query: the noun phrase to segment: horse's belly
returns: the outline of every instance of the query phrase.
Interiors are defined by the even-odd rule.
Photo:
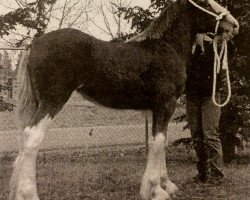
[[[82,87],[77,89],[78,92],[86,99],[111,108],[124,109],[134,109],[138,110],[143,109],[150,109],[152,108],[154,96],[153,91],[146,88],[134,87],[129,87],[131,86],[121,88],[113,87],[112,87],[107,84],[103,83],[103,85],[101,85],[93,87],[86,87],[82,86]]]

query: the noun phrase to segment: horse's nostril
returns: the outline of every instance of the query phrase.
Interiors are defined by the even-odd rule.
[[[233,26],[234,29],[237,29],[239,27],[238,24],[235,23]]]
[[[240,25],[236,24],[234,26],[234,33],[235,35],[239,33],[239,26]]]

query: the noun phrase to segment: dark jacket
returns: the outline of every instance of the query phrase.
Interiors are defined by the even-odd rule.
[[[196,49],[193,55],[192,55],[190,63],[187,68],[187,76],[185,92],[186,92],[187,98],[203,98],[210,97],[212,96],[213,80],[213,72],[214,58],[213,43],[204,41],[204,52],[202,52],[201,48],[198,44],[196,48]]]

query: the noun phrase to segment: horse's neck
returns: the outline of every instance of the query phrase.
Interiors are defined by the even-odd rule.
[[[191,48],[192,32],[192,28],[191,21],[188,16],[183,13],[180,18],[181,19],[178,19],[172,28],[168,31],[164,37],[165,40],[174,47],[177,52],[183,57],[188,59],[191,53]]]

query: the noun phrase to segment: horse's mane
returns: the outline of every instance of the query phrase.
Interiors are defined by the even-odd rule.
[[[170,4],[161,12],[160,16],[152,21],[149,27],[144,30],[144,31],[128,40],[127,42],[138,42],[143,41],[147,39],[158,39],[162,38],[164,33],[172,27],[172,25],[178,17],[180,13],[180,6],[178,2],[179,1],[177,1]]]

